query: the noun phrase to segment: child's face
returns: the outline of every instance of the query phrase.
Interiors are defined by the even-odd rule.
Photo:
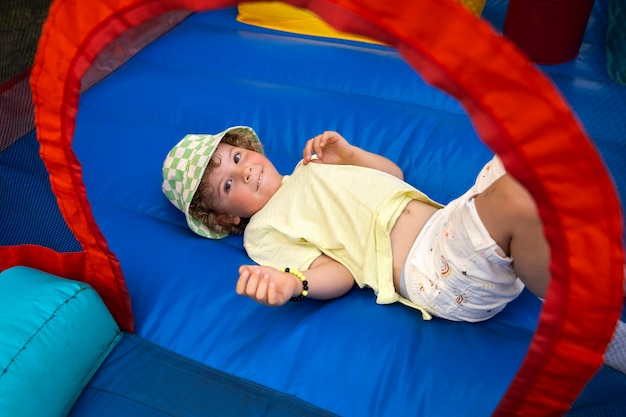
[[[282,182],[282,177],[268,159],[260,153],[226,144],[220,144],[214,153],[212,159],[218,158],[220,166],[213,168],[207,179],[209,185],[213,191],[213,206],[216,212],[240,218],[249,218],[263,207],[279,188]]]

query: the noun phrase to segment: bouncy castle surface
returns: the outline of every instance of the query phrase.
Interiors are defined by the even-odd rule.
[[[296,0],[275,4],[221,0],[55,0],[47,15],[32,69],[1,81],[0,105],[0,416],[399,416],[522,415],[619,416],[626,407],[626,376],[602,365],[602,355],[624,306],[622,274],[624,237],[622,203],[626,197],[626,9],[620,0],[546,2],[536,1],[459,1]],[[444,204],[468,188],[483,163],[497,152],[509,172],[527,187],[539,205],[551,251],[552,281],[544,303],[526,291],[494,319],[476,324],[421,319],[421,315],[401,305],[377,305],[372,291],[355,289],[343,298],[326,302],[307,300],[277,308],[264,307],[234,294],[238,265],[249,262],[239,235],[211,242],[188,231],[184,218],[161,194],[161,165],[168,150],[186,133],[214,133],[234,125],[252,125],[281,172],[288,174],[298,161],[304,140],[326,129],[337,130],[355,144],[393,159],[404,170],[407,181]]]

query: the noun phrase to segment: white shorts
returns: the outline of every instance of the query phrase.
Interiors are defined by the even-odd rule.
[[[431,217],[420,232],[407,258],[402,275],[402,295],[434,316],[456,321],[476,322],[491,318],[520,294],[524,287],[523,283],[517,278],[512,266],[512,259],[507,257],[488,232],[480,219],[476,210],[474,197],[506,172],[498,159],[494,158],[481,171],[473,187],[460,197],[454,200]]]

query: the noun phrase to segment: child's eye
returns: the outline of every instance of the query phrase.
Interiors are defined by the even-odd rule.
[[[224,185],[224,192],[227,193],[230,191],[232,184],[232,180],[227,180]]]
[[[239,164],[237,163],[239,162],[241,157],[240,153],[235,153],[233,159],[235,164]]]

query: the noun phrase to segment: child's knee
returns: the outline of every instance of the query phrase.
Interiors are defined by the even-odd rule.
[[[498,180],[494,185],[498,185],[498,198],[500,198],[505,206],[504,208],[510,215],[519,220],[534,221],[540,221],[540,219],[536,203],[528,190],[514,178],[507,174]]]
[[[542,231],[543,225],[536,205],[530,193],[518,181],[507,174],[497,180],[476,198],[476,207],[483,223],[498,243],[505,242],[517,235],[531,232],[537,233]]]

